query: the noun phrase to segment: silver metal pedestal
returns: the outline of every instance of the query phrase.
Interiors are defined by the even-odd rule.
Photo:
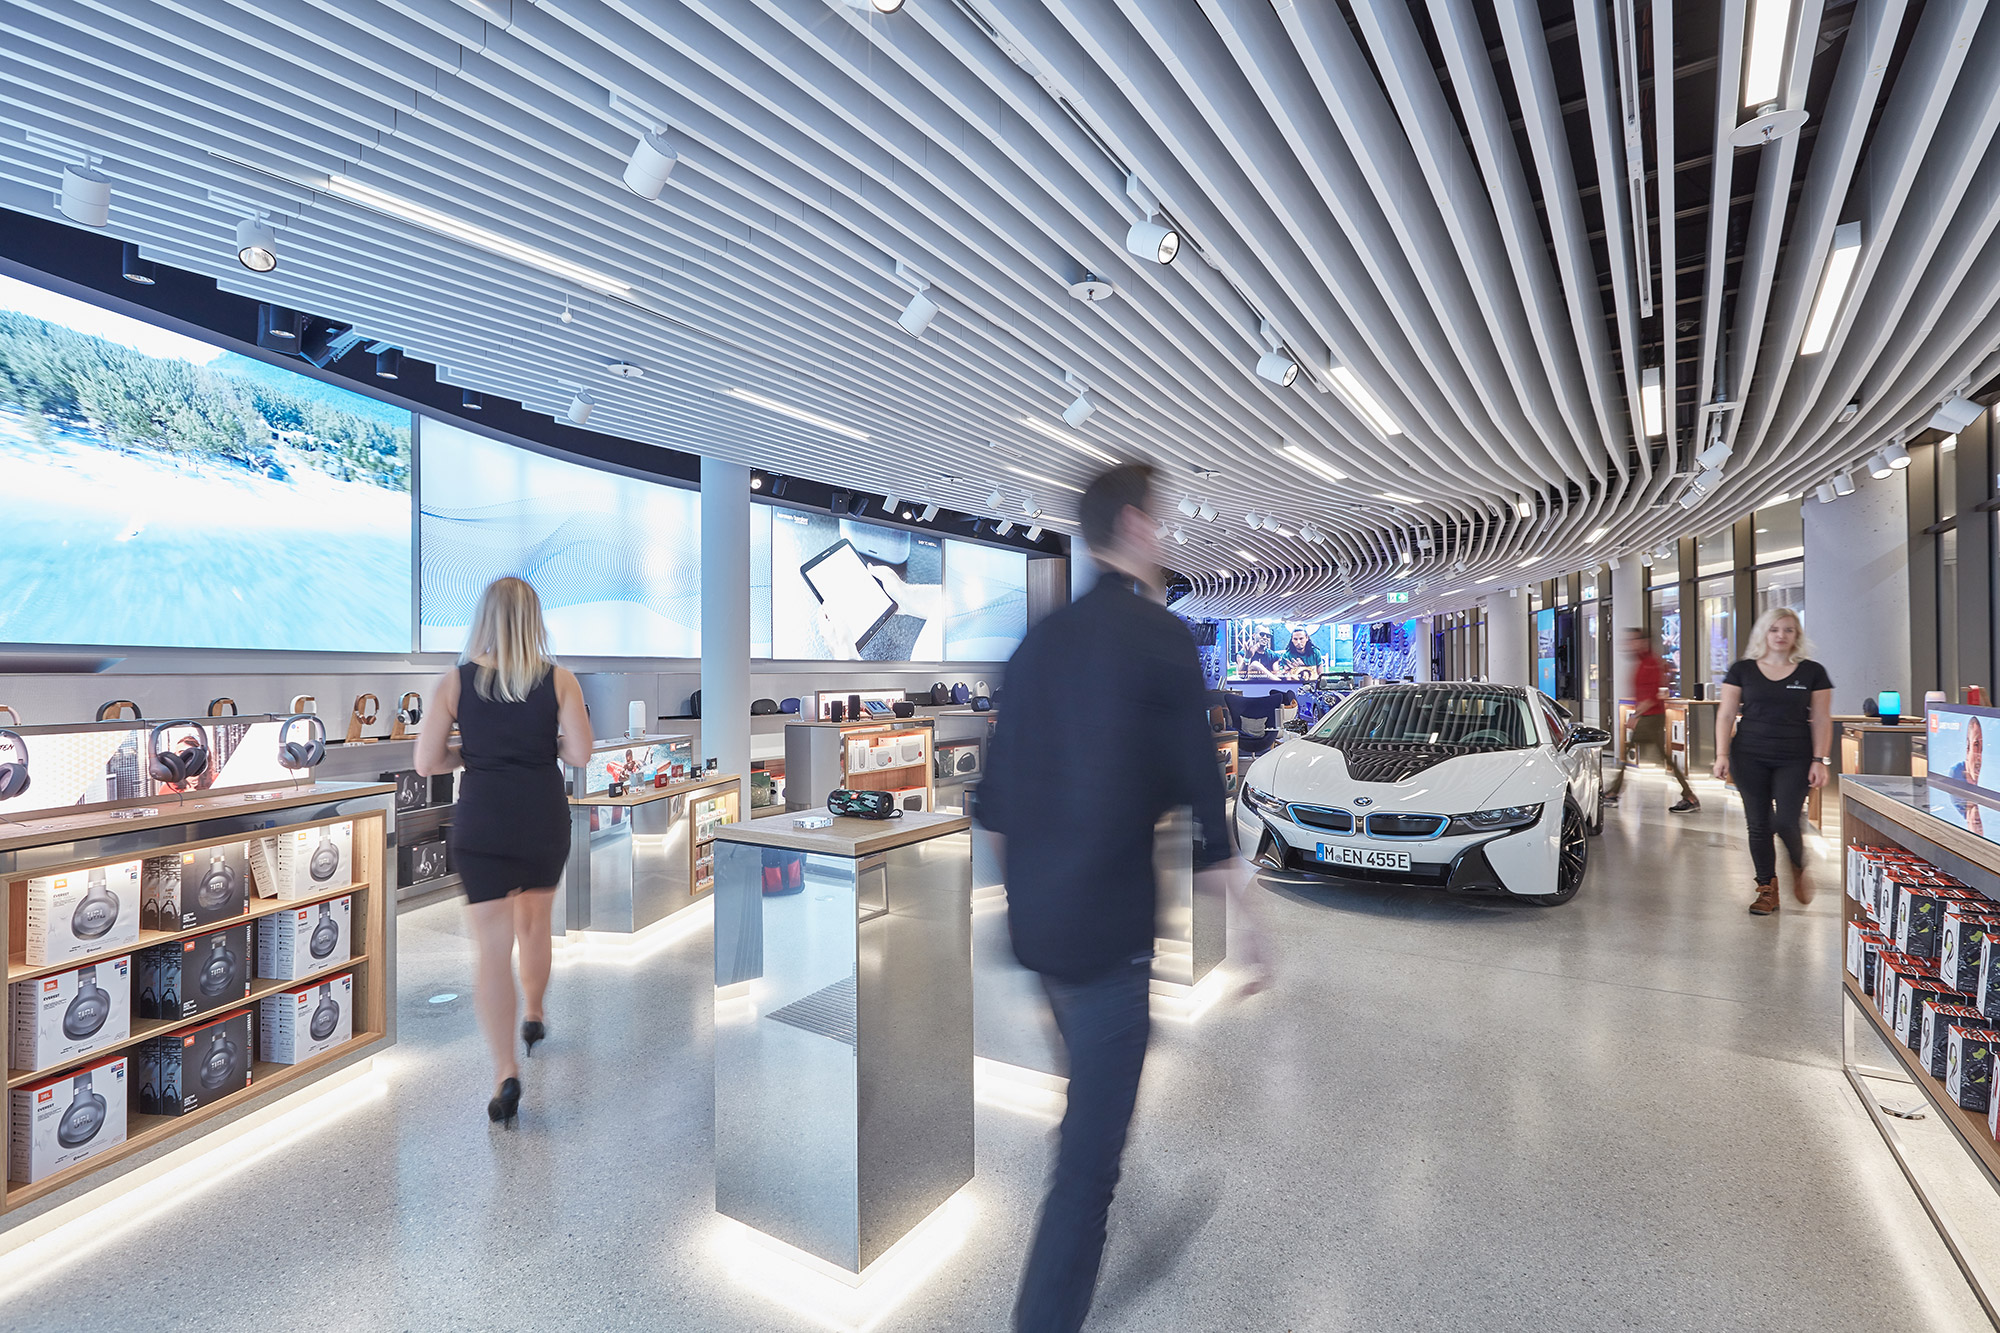
[[[1208,975],[1224,958],[1226,951],[1226,897],[1221,889],[1201,886],[1193,871],[1194,822],[1190,811],[1181,808],[1165,816],[1156,828],[1155,863],[1158,897],[1153,981],[1173,986],[1192,987]]]
[[[970,924],[971,865],[969,823],[963,816],[911,814],[887,824],[841,818],[830,830],[796,831],[791,815],[723,828],[716,843],[716,1204],[718,1211],[856,1275],[969,1181],[973,1173],[973,1020]]]

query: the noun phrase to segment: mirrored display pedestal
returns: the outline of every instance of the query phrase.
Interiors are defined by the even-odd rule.
[[[645,788],[617,797],[602,794],[571,798],[571,849],[555,924],[559,935],[567,929],[621,934],[637,932],[695,904],[710,893],[713,882],[713,846],[718,828],[738,818],[739,780],[735,775],[712,774],[660,788]]]
[[[799,830],[796,813],[721,828],[715,846],[715,1142],[717,1210],[850,1274],[858,1274],[972,1179],[973,1170],[973,1012],[970,902],[972,869],[969,821],[965,816],[911,813],[891,822],[838,818],[827,829]]]

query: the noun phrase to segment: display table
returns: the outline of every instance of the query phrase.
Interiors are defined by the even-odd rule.
[[[1882,1017],[1875,998],[1849,968],[1842,968],[1843,1062],[1847,1075],[1991,1317],[2000,1324],[2000,1150],[1984,1112],[1964,1109]],[[1911,852],[1990,899],[2000,900],[2000,831],[2000,808],[1983,807],[1910,777],[1848,774],[1840,782],[1843,836],[1849,847],[1895,847]],[[1842,949],[1853,929],[1873,926],[1871,913],[1855,896],[1854,856],[1848,856]],[[1885,1100],[1903,1110],[1918,1092],[1928,1119],[1912,1120],[1886,1114]]]
[[[668,918],[707,897],[713,886],[713,841],[719,828],[739,818],[740,783],[736,775],[704,774],[699,778],[615,796],[600,794],[570,798],[572,828],[570,857],[565,869],[559,925],[568,929],[618,933],[633,933]]]
[[[322,783],[157,801],[136,809],[51,812],[0,826],[0,886],[8,909],[0,914],[0,949],[11,985],[0,995],[0,1032],[16,1031],[18,1005],[87,971],[102,995],[120,989],[109,1024],[87,1050],[70,1055],[61,1046],[31,1069],[7,1069],[8,1097],[0,1101],[0,1143],[13,1143],[16,1092],[57,1082],[65,1099],[89,1079],[89,1094],[102,1098],[101,1147],[31,1182],[10,1176],[0,1201],[0,1233],[67,1203],[288,1094],[347,1069],[394,1042],[395,1023],[394,873],[387,852],[394,807],[394,783]],[[149,859],[199,855],[191,864],[248,865],[247,839],[310,833],[316,841],[345,827],[348,844],[342,859],[327,864],[328,880],[290,898],[248,896],[246,910],[211,917],[190,930],[152,915],[152,926],[131,926],[148,918],[132,898],[159,892]],[[122,883],[120,867],[135,863],[147,868],[117,898],[100,951],[31,963],[27,915],[36,882],[81,875],[92,883]],[[141,1096],[146,1053],[178,1043],[154,1040],[209,1032],[233,1016],[248,1013],[248,1026],[215,1034],[248,1033],[240,1046],[201,1048],[231,1055],[207,1099],[167,1115]],[[286,1064],[270,1059],[257,1023],[261,1000],[349,977],[345,1039]],[[198,957],[219,961],[225,947],[234,966],[214,978],[226,999],[203,1001],[202,1012],[148,1017],[138,1004],[146,950],[178,957],[181,945],[208,950],[217,935],[223,942]],[[255,947],[259,923],[293,911],[317,919],[321,905],[346,902],[345,956],[319,965],[301,956],[284,979],[263,976]],[[212,975],[205,964],[183,986],[191,994]],[[182,907],[197,891],[175,875]],[[251,946],[247,957],[235,956],[243,939]]]
[[[729,825],[717,831],[715,909],[715,1154],[717,1211],[856,1276],[972,1179],[974,1167],[970,820],[962,815],[910,813],[888,822],[840,818],[824,829],[799,829],[798,818],[816,811]]]
[[[1923,760],[1926,729],[1922,719],[1890,726],[1875,722],[1844,722],[1840,729],[1840,772],[1844,774],[1870,774],[1920,777],[1925,775]]]

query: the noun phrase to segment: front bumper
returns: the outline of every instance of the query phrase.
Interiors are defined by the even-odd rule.
[[[1488,849],[1512,839],[1544,837],[1541,824],[1494,835],[1411,841],[1374,840],[1364,835],[1333,836],[1270,817],[1239,801],[1237,812],[1238,843],[1247,857],[1267,868],[1312,875],[1323,879],[1356,883],[1405,885],[1438,888],[1451,892],[1492,892],[1535,895],[1551,892],[1553,885],[1508,882],[1496,868]],[[1322,842],[1410,853],[1411,865],[1409,871],[1362,868],[1319,861],[1318,848]]]

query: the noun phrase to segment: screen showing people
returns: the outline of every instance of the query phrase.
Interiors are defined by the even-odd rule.
[[[1266,680],[1316,682],[1325,672],[1349,669],[1339,659],[1334,625],[1258,620],[1240,620],[1231,624],[1231,652],[1228,678],[1237,681]]]
[[[2000,760],[1987,766],[1984,753],[1989,735],[2000,743],[2000,710],[1974,706],[1931,703],[1926,712],[1926,759],[1934,806],[1941,791],[1962,824],[1975,833],[2000,835],[2000,812],[1986,807],[2000,803]]]

